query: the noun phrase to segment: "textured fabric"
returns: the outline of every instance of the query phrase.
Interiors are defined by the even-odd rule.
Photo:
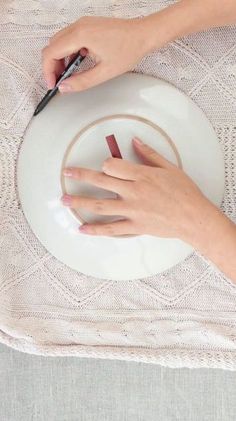
[[[142,421],[236,421],[236,380],[235,373],[229,371],[204,369],[194,370],[184,369],[172,370],[164,367],[123,361],[109,361],[68,358],[48,358],[22,354],[0,345],[0,394],[1,398],[0,419],[4,421]]]
[[[35,107],[45,92],[45,87],[40,68],[41,50],[53,33],[83,15],[98,15],[124,17],[141,16],[155,11],[170,4],[172,1],[128,0],[65,0],[15,0],[10,1],[0,0],[0,161],[0,242],[1,246],[0,263],[0,341],[23,351],[47,355],[70,355],[125,359],[158,363],[174,367],[216,367],[236,369],[236,286],[212,265],[198,254],[194,253],[182,263],[163,273],[148,279],[125,282],[101,281],[75,272],[62,264],[49,254],[34,236],[23,215],[17,195],[16,174],[17,155],[26,129]],[[225,196],[222,209],[231,219],[236,220],[236,129],[235,121],[236,101],[236,27],[217,29],[195,35],[177,41],[159,51],[144,58],[135,71],[166,79],[185,92],[204,110],[214,126],[224,153],[226,177]]]

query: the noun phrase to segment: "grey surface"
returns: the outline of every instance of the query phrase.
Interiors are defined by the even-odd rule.
[[[14,351],[4,346],[0,346],[0,421],[155,421],[232,421],[236,420],[236,373],[218,370],[189,370],[185,369],[177,370],[166,369],[158,366],[115,361],[94,360],[71,358],[49,358],[33,356]]]

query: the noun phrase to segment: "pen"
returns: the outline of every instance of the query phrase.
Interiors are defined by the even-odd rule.
[[[67,78],[70,77],[73,72],[77,66],[79,66],[85,57],[85,56],[81,55],[81,53],[78,53],[69,63],[61,75],[60,75],[56,81],[56,84],[54,88],[48,91],[36,108],[34,113],[33,115],[35,116],[41,112],[52,98],[55,96],[58,91],[58,88],[61,82]]]

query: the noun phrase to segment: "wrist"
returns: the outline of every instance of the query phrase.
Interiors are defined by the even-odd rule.
[[[182,232],[181,239],[186,242],[190,244],[193,248],[197,249],[201,252],[205,246],[206,243],[212,234],[214,230],[214,226],[216,223],[216,219],[224,217],[221,213],[205,196],[201,195],[200,197],[191,202],[187,203],[187,207],[184,210],[184,220],[185,222],[182,228]]]
[[[209,202],[205,205],[199,213],[193,220],[193,228],[191,242],[193,246],[201,252],[207,254],[218,244],[223,235],[225,231],[231,228],[231,222],[219,209]]]
[[[236,11],[235,0],[228,0],[222,9],[222,2],[215,0],[179,0],[179,1],[170,6],[165,8],[158,12],[139,19],[139,28],[143,33],[142,41],[146,48],[146,53],[149,53],[159,48],[176,39],[187,35],[214,27],[227,25],[235,23],[236,15]]]
[[[163,9],[159,12],[146,16],[138,20],[140,28],[143,34],[143,38],[147,53],[153,52],[155,50],[161,48],[170,42],[191,32],[192,21],[191,10],[188,4],[184,1],[181,1],[178,3]]]
[[[217,208],[209,202],[198,216],[198,219],[193,220],[192,224],[193,228],[190,236],[185,240],[188,242],[203,255],[210,260],[223,272],[233,280],[236,281],[236,225]]]
[[[219,19],[216,19],[217,12],[215,1],[209,1],[206,5],[204,0],[181,0],[172,5],[163,9],[156,13],[144,17],[140,19],[140,23],[145,34],[145,41],[147,45],[147,51],[150,52],[162,47],[168,43],[174,40],[198,31],[209,28],[216,25]]]

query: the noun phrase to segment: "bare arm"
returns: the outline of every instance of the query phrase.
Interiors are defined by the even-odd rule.
[[[189,235],[188,241],[203,255],[210,260],[223,272],[236,283],[236,225],[230,220],[218,209],[209,202],[208,205],[202,207],[200,213],[202,216],[195,219],[196,222],[192,224],[192,234]]]
[[[189,34],[208,29],[214,27],[225,26],[236,23],[236,0],[182,0],[163,10],[161,12],[150,15],[143,20],[143,25],[146,26],[149,36],[150,44],[149,48],[152,50],[156,49],[161,44],[165,44],[173,40]]]

